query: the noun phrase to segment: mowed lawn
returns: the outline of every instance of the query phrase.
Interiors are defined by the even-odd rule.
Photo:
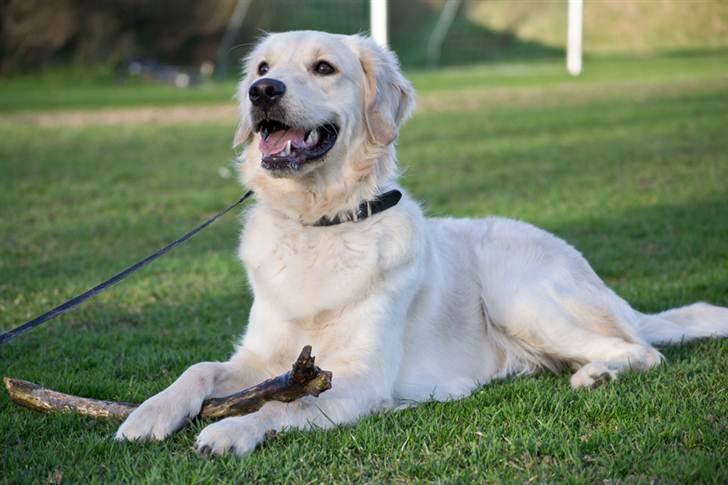
[[[398,144],[405,184],[430,214],[474,217],[497,214],[526,220],[559,234],[582,251],[605,281],[641,311],[653,312],[699,300],[728,306],[728,69],[728,55],[712,52],[702,56],[632,60],[606,59],[587,62],[585,77],[570,80],[559,63],[485,66],[412,76],[421,91],[423,109],[404,127]],[[279,434],[246,458],[201,459],[191,448],[204,422],[195,422],[162,443],[117,443],[111,439],[117,424],[66,415],[46,416],[18,408],[0,391],[0,482],[54,482],[370,481],[646,481],[726,483],[728,475],[728,341],[711,340],[663,348],[666,364],[645,374],[629,374],[592,392],[571,391],[567,374],[525,377],[489,384],[466,399],[367,417],[355,425],[308,433],[292,431]],[[0,120],[0,329],[8,329],[97,283],[184,232],[235,199],[242,192],[234,176],[230,143],[235,123],[170,122],[64,126],[62,110],[55,124],[38,125],[15,103]],[[240,220],[232,214],[161,260],[93,300],[0,349],[0,372],[74,394],[113,400],[140,401],[170,384],[186,367],[198,361],[226,359],[245,324],[251,298],[235,254]],[[31,95],[16,84],[7,84],[0,101]],[[103,88],[94,91],[94,108],[104,108]],[[162,96],[171,104],[185,101],[180,91]]]

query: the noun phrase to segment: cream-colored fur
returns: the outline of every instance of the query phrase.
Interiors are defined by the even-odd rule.
[[[398,205],[364,220],[317,228],[310,224],[324,216],[344,216],[365,200],[398,186],[394,143],[399,127],[415,106],[413,89],[401,74],[395,56],[366,37],[331,35],[314,31],[267,35],[251,53],[239,93],[242,120],[234,140],[246,146],[240,165],[241,181],[256,192],[257,203],[247,211],[239,249],[255,297],[247,327],[233,356],[226,362],[206,362],[192,366],[168,388],[145,402],[123,423],[116,436],[120,439],[163,439],[198,413],[204,398],[224,395],[285,371],[303,345],[311,344],[322,366],[333,371],[333,388],[318,398],[305,398],[290,404],[270,403],[253,415],[229,418],[207,426],[196,439],[198,448],[215,454],[251,452],[270,429],[323,427],[352,422],[366,414],[416,401],[458,399],[493,379],[543,370],[575,369],[570,383],[576,388],[593,388],[628,368],[642,370],[658,364],[662,357],[650,344],[728,334],[728,309],[701,303],[655,315],[640,314],[603,284],[579,252],[558,238],[527,223],[495,217],[476,220],[425,218],[420,208],[406,193]],[[291,124],[310,128],[335,119],[340,131],[336,145],[321,162],[311,163],[295,174],[273,174],[261,166],[260,137],[254,132],[247,92],[263,59],[271,66],[266,76],[283,81],[288,89],[281,102]],[[310,67],[323,58],[338,70],[332,76],[316,76]]]

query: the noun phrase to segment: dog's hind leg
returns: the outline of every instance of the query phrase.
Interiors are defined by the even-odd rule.
[[[566,318],[575,326],[570,332],[570,336],[564,345],[555,345],[557,353],[566,357],[573,367],[581,366],[571,377],[570,381],[572,388],[595,388],[616,377],[620,373],[629,369],[639,371],[646,370],[660,363],[663,358],[660,353],[634,331],[638,314],[623,300],[604,286],[599,298],[587,298],[585,294],[577,303],[572,302],[564,304],[563,310]]]
[[[573,388],[592,388],[628,369],[643,370],[658,364],[662,357],[640,333],[641,314],[604,284],[580,253],[560,239],[544,231],[524,223],[494,218],[486,225],[481,240],[480,258],[482,299],[488,311],[489,324],[506,337],[519,360],[528,362],[527,369],[539,367],[552,369],[567,366],[577,370],[570,380]]]
[[[559,363],[577,369],[570,379],[572,388],[594,388],[614,378],[620,373],[628,369],[637,370],[645,370],[660,363],[661,355],[657,350],[639,339],[632,339],[628,332],[620,336],[618,329],[625,326],[615,319],[611,324],[612,328],[603,327],[609,319],[606,315],[601,315],[600,322],[579,320],[562,308],[552,308],[545,312],[543,307],[539,318],[530,319],[526,332],[521,325],[521,332],[517,340],[529,354],[546,358],[542,360]],[[596,325],[601,325],[601,331],[594,331]]]
[[[703,303],[697,303],[682,308],[671,310],[655,315],[644,315],[630,309],[636,318],[631,319],[639,330],[641,337],[651,343],[670,343],[704,337],[728,335],[728,309]],[[605,355],[582,366],[571,378],[571,385],[575,388],[594,388],[613,378],[624,369],[644,370],[660,362],[661,355],[647,343],[626,343],[620,344],[605,344],[611,354]],[[591,342],[599,345],[599,340]]]
[[[599,285],[589,288],[589,283],[579,286],[554,286],[546,282],[522,286],[511,294],[507,305],[487,305],[492,311],[492,324],[503,333],[520,353],[537,366],[550,368],[566,366],[577,369],[570,381],[573,388],[595,388],[628,369],[645,370],[661,362],[661,354],[634,331],[640,315],[609,289]]]
[[[637,370],[645,370],[658,364],[661,360],[661,355],[652,347],[639,344],[630,344],[626,342],[615,343],[605,343],[611,347],[611,357],[607,360],[593,360],[580,367],[570,378],[571,385],[574,389],[585,388],[595,388],[617,377],[618,374],[628,369]]]

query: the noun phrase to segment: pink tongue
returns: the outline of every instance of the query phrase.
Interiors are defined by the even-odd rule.
[[[299,148],[305,145],[304,140],[305,130],[301,129],[289,129],[285,130],[280,130],[273,133],[266,139],[261,138],[259,148],[264,157],[276,154],[284,150],[288,141],[291,141],[292,146]]]

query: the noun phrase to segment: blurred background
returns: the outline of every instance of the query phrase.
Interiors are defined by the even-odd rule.
[[[405,70],[416,78],[416,73],[460,66],[496,67],[505,64],[518,69],[542,69],[547,64],[555,66],[566,56],[568,0],[178,0],[170,3],[151,0],[0,0],[0,112],[108,105],[159,104],[229,100],[233,82],[239,78],[241,61],[261,33],[299,29],[314,29],[342,33],[368,33],[376,7],[385,5],[386,17],[382,24],[390,47],[397,53]],[[584,0],[581,18],[583,59],[599,72],[601,61],[616,58],[641,61],[658,58],[712,55],[728,50],[728,0]],[[164,88],[198,88],[182,94]]]
[[[368,32],[371,0],[178,0],[171,2],[148,0],[1,0],[0,5],[0,71],[5,76],[62,66],[100,65],[113,66],[135,59],[157,62],[207,72],[233,63],[235,75],[240,60],[261,32],[300,29],[314,29],[342,33]],[[407,69],[485,62],[508,59],[528,59],[563,56],[566,37],[566,0],[389,0],[388,9],[389,42]],[[728,46],[728,2],[721,0],[586,0],[584,8],[584,51],[588,54],[625,52],[640,53],[719,48]],[[439,55],[431,56],[433,36],[442,37]],[[444,31],[437,31],[444,15],[449,15]]]

